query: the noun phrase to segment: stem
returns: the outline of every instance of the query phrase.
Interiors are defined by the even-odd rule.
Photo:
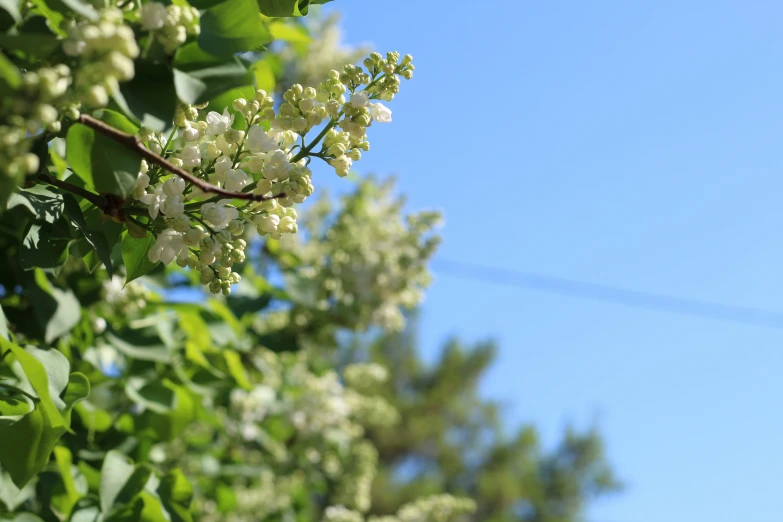
[[[291,163],[295,163],[303,158],[308,155],[315,145],[325,136],[328,131],[334,127],[337,123],[337,121],[342,113],[339,113],[337,118],[329,122],[308,146],[304,147],[299,153],[290,160]]]
[[[82,188],[46,175],[44,174],[39,174],[38,178],[44,182],[75,194],[90,202],[101,210],[105,210],[108,205],[108,200],[103,196],[93,193]]]
[[[89,127],[135,152],[151,163],[156,164],[191,183],[206,193],[213,193],[227,198],[257,201],[263,201],[285,197],[285,193],[271,196],[258,195],[251,192],[233,192],[213,185],[199,178],[193,174],[173,164],[169,161],[148,149],[143,145],[138,137],[118,130],[97,119],[85,114],[81,114],[77,121]]]

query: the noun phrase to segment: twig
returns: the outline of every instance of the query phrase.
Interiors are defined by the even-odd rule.
[[[286,197],[285,193],[269,196],[260,195],[249,192],[233,192],[213,185],[197,177],[146,148],[138,137],[118,130],[97,119],[85,114],[81,114],[77,121],[89,127],[135,152],[150,162],[158,165],[188,181],[205,193],[213,193],[227,198],[256,201],[264,201]]]
[[[108,201],[106,197],[91,192],[87,190],[45,174],[39,174],[38,178],[44,182],[75,194],[90,202],[101,210],[107,209],[108,205]]]

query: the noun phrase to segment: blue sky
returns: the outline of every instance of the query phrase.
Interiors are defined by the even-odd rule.
[[[683,297],[783,311],[782,177],[783,101],[783,2],[709,1],[587,2],[336,0],[348,43],[372,42],[379,51],[397,50],[415,55],[416,75],[393,103],[394,123],[371,128],[372,149],[357,166],[363,173],[396,174],[412,208],[441,208],[445,213],[444,243],[439,258],[527,271]],[[624,493],[593,505],[588,517],[598,522],[769,522],[779,520],[783,429],[783,331],[536,293],[439,274],[428,295],[423,315],[423,341],[431,354],[450,333],[472,340],[493,336],[500,342],[500,358],[483,385],[485,394],[507,402],[510,422],[535,422],[550,443],[569,420],[585,426],[597,418],[614,465],[629,486]],[[320,182],[334,188],[341,182],[323,168]]]

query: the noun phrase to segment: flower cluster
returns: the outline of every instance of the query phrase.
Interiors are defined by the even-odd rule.
[[[324,199],[312,207],[303,221],[309,235],[322,240],[303,242],[287,237],[283,245],[284,250],[294,253],[300,261],[298,265],[290,268],[317,295],[316,310],[301,310],[296,312],[304,317],[300,322],[305,322],[318,312],[334,314],[346,327],[366,328],[373,324],[391,330],[400,330],[404,324],[402,310],[416,306],[423,299],[423,291],[431,280],[426,264],[435,251],[441,239],[431,233],[441,217],[437,212],[423,212],[402,218],[402,200],[392,198],[392,187],[390,183],[379,186],[370,181],[364,181],[355,193],[346,197],[340,214],[333,215],[329,201]]]
[[[464,515],[473,513],[476,509],[476,503],[472,499],[456,497],[446,494],[442,494],[426,497],[402,506],[394,516],[367,517],[366,522],[450,522],[462,519]],[[357,511],[349,509],[341,505],[328,507],[325,511],[322,522],[365,522],[365,518]]]
[[[200,31],[199,19],[200,15],[198,9],[189,6],[169,5],[154,1],[142,5],[140,16],[140,21],[142,29],[149,32],[163,47],[167,54],[173,54],[179,46],[185,43],[189,35],[198,35]]]
[[[106,106],[109,96],[119,88],[119,82],[127,81],[133,78],[135,72],[133,60],[140,54],[132,28],[123,23],[123,15],[121,10],[114,8],[108,8],[101,11],[97,22],[83,21],[76,24],[69,30],[67,39],[62,43],[63,51],[70,56],[80,57],[79,66],[74,72],[73,77],[74,101],[95,108]]]
[[[63,113],[73,119],[77,118],[82,104],[95,108],[106,106],[110,94],[117,90],[119,82],[130,80],[134,74],[134,59],[140,54],[132,29],[123,23],[122,11],[114,8],[100,10],[96,22],[81,21],[71,26],[67,37],[62,43],[62,49],[67,55],[80,58],[73,69],[64,64],[27,71],[22,75],[20,90],[8,96],[8,103],[2,104],[3,108],[12,109],[10,114],[0,114],[0,118],[6,122],[0,128],[0,170],[12,178],[37,171],[38,157],[28,152],[31,144],[25,137],[39,133],[42,128],[51,133],[59,133],[61,129],[60,117]]]
[[[204,110],[205,106],[182,106],[175,115],[175,131],[167,137],[142,128],[140,138],[152,151],[163,155],[173,163],[212,185],[233,193],[250,192],[263,200],[237,204],[234,199],[206,195],[200,188],[157,166],[142,165],[133,193],[138,202],[146,207],[150,220],[148,227],[157,237],[149,252],[150,261],[168,264],[174,261],[201,273],[201,281],[211,292],[227,294],[240,277],[231,267],[245,259],[245,230],[252,229],[275,240],[298,231],[297,214],[292,205],[304,202],[314,191],[309,163],[314,157],[330,163],[340,175],[345,175],[353,162],[361,157],[361,151],[370,150],[365,131],[375,121],[390,122],[390,111],[375,99],[391,100],[398,90],[399,76],[409,77],[413,68],[409,55],[400,59],[399,53],[389,53],[385,60],[375,52],[367,61],[367,70],[347,65],[343,72],[331,71],[328,79],[315,88],[295,85],[285,92],[280,107],[275,111],[273,98],[260,89],[252,100],[239,98],[221,112]],[[308,145],[306,136],[317,127],[321,129]]]

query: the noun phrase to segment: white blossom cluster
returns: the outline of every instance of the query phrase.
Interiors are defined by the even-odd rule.
[[[67,55],[80,58],[78,68],[73,71],[72,87],[76,102],[94,108],[99,108],[106,105],[111,94],[119,89],[119,83],[132,79],[135,73],[133,60],[140,54],[132,28],[124,24],[122,11],[116,8],[108,8],[102,10],[97,21],[80,21],[71,27],[62,45],[63,50]]]
[[[414,307],[423,300],[423,290],[429,285],[430,275],[427,269],[427,262],[435,251],[441,239],[431,233],[441,218],[438,212],[423,212],[402,217],[403,200],[392,198],[392,183],[387,183],[379,186],[370,181],[363,181],[355,193],[346,197],[339,214],[334,215],[330,202],[325,198],[312,207],[303,220],[309,236],[320,240],[303,242],[287,237],[283,245],[285,250],[294,253],[301,262],[291,269],[306,283],[314,287],[317,298],[316,311],[302,310],[297,312],[302,318],[295,318],[296,323],[305,322],[318,311],[335,315],[341,325],[363,329],[375,325],[391,330],[399,330],[405,325],[402,310]]]
[[[63,114],[73,119],[78,118],[82,104],[95,109],[105,106],[120,82],[130,80],[134,74],[134,60],[139,53],[132,28],[124,24],[122,12],[115,8],[107,8],[99,11],[97,21],[66,21],[71,24],[67,37],[62,42],[62,49],[65,54],[79,59],[73,67],[62,64],[25,72],[22,76],[22,85],[20,91],[11,95],[4,107],[11,110],[10,114],[0,114],[0,119],[5,121],[0,127],[0,171],[13,178],[38,171],[39,158],[29,152],[30,140],[24,140],[29,135],[35,135],[43,129],[51,133],[59,133],[62,127],[60,120]]]
[[[313,370],[313,359],[304,352],[279,354],[265,349],[255,351],[249,368],[257,377],[258,384],[249,390],[232,390],[227,408],[219,422],[229,440],[218,439],[215,448],[225,444],[234,459],[241,454],[241,462],[263,470],[255,476],[258,480],[253,486],[239,483],[235,489],[238,507],[231,515],[220,515],[208,501],[199,507],[204,520],[264,520],[268,517],[294,517],[294,498],[304,490],[309,494],[316,483],[329,479],[331,498],[350,509],[366,512],[370,508],[371,488],[376,470],[378,457],[375,448],[363,437],[365,421],[355,407],[360,400],[356,391],[344,387],[335,372],[318,373]],[[211,475],[219,473],[219,463],[212,461],[197,462],[195,471]],[[282,424],[289,434],[286,440],[279,439],[275,432]]]
[[[173,54],[187,39],[189,35],[197,36],[200,32],[199,20],[200,16],[198,9],[188,6],[181,6],[173,4],[168,5],[153,1],[142,5],[140,15],[140,21],[142,29],[149,32],[163,47],[167,54]]]
[[[366,522],[455,522],[461,520],[463,516],[472,513],[476,510],[476,504],[472,499],[456,497],[448,494],[441,494],[423,498],[402,506],[395,515],[378,517],[374,516],[367,517]],[[365,519],[360,512],[349,509],[341,505],[327,507],[322,522],[365,522]]]
[[[361,150],[370,150],[365,131],[374,122],[390,122],[390,111],[375,99],[391,100],[399,89],[399,76],[410,77],[413,69],[409,55],[400,59],[399,53],[389,53],[385,59],[375,52],[367,61],[367,70],[347,65],[342,73],[331,71],[328,79],[315,88],[296,85],[284,93],[284,99],[276,112],[273,98],[260,89],[252,100],[238,98],[222,112],[200,110],[206,107],[187,106],[179,109],[174,119],[176,133],[166,136],[142,129],[139,137],[152,151],[165,156],[174,164],[213,185],[232,192],[249,192],[269,199],[263,201],[239,203],[227,197],[210,197],[199,188],[159,167],[143,163],[133,193],[135,199],[146,208],[157,240],[149,252],[150,261],[169,264],[173,261],[201,272],[201,281],[211,292],[228,294],[232,285],[239,281],[240,275],[232,270],[232,265],[244,261],[247,243],[243,236],[246,229],[253,228],[260,234],[279,239],[298,230],[294,204],[301,203],[314,192],[309,164],[313,156],[331,164],[339,175],[345,175],[353,162],[361,157]],[[320,127],[318,135],[307,144],[307,133]]]

